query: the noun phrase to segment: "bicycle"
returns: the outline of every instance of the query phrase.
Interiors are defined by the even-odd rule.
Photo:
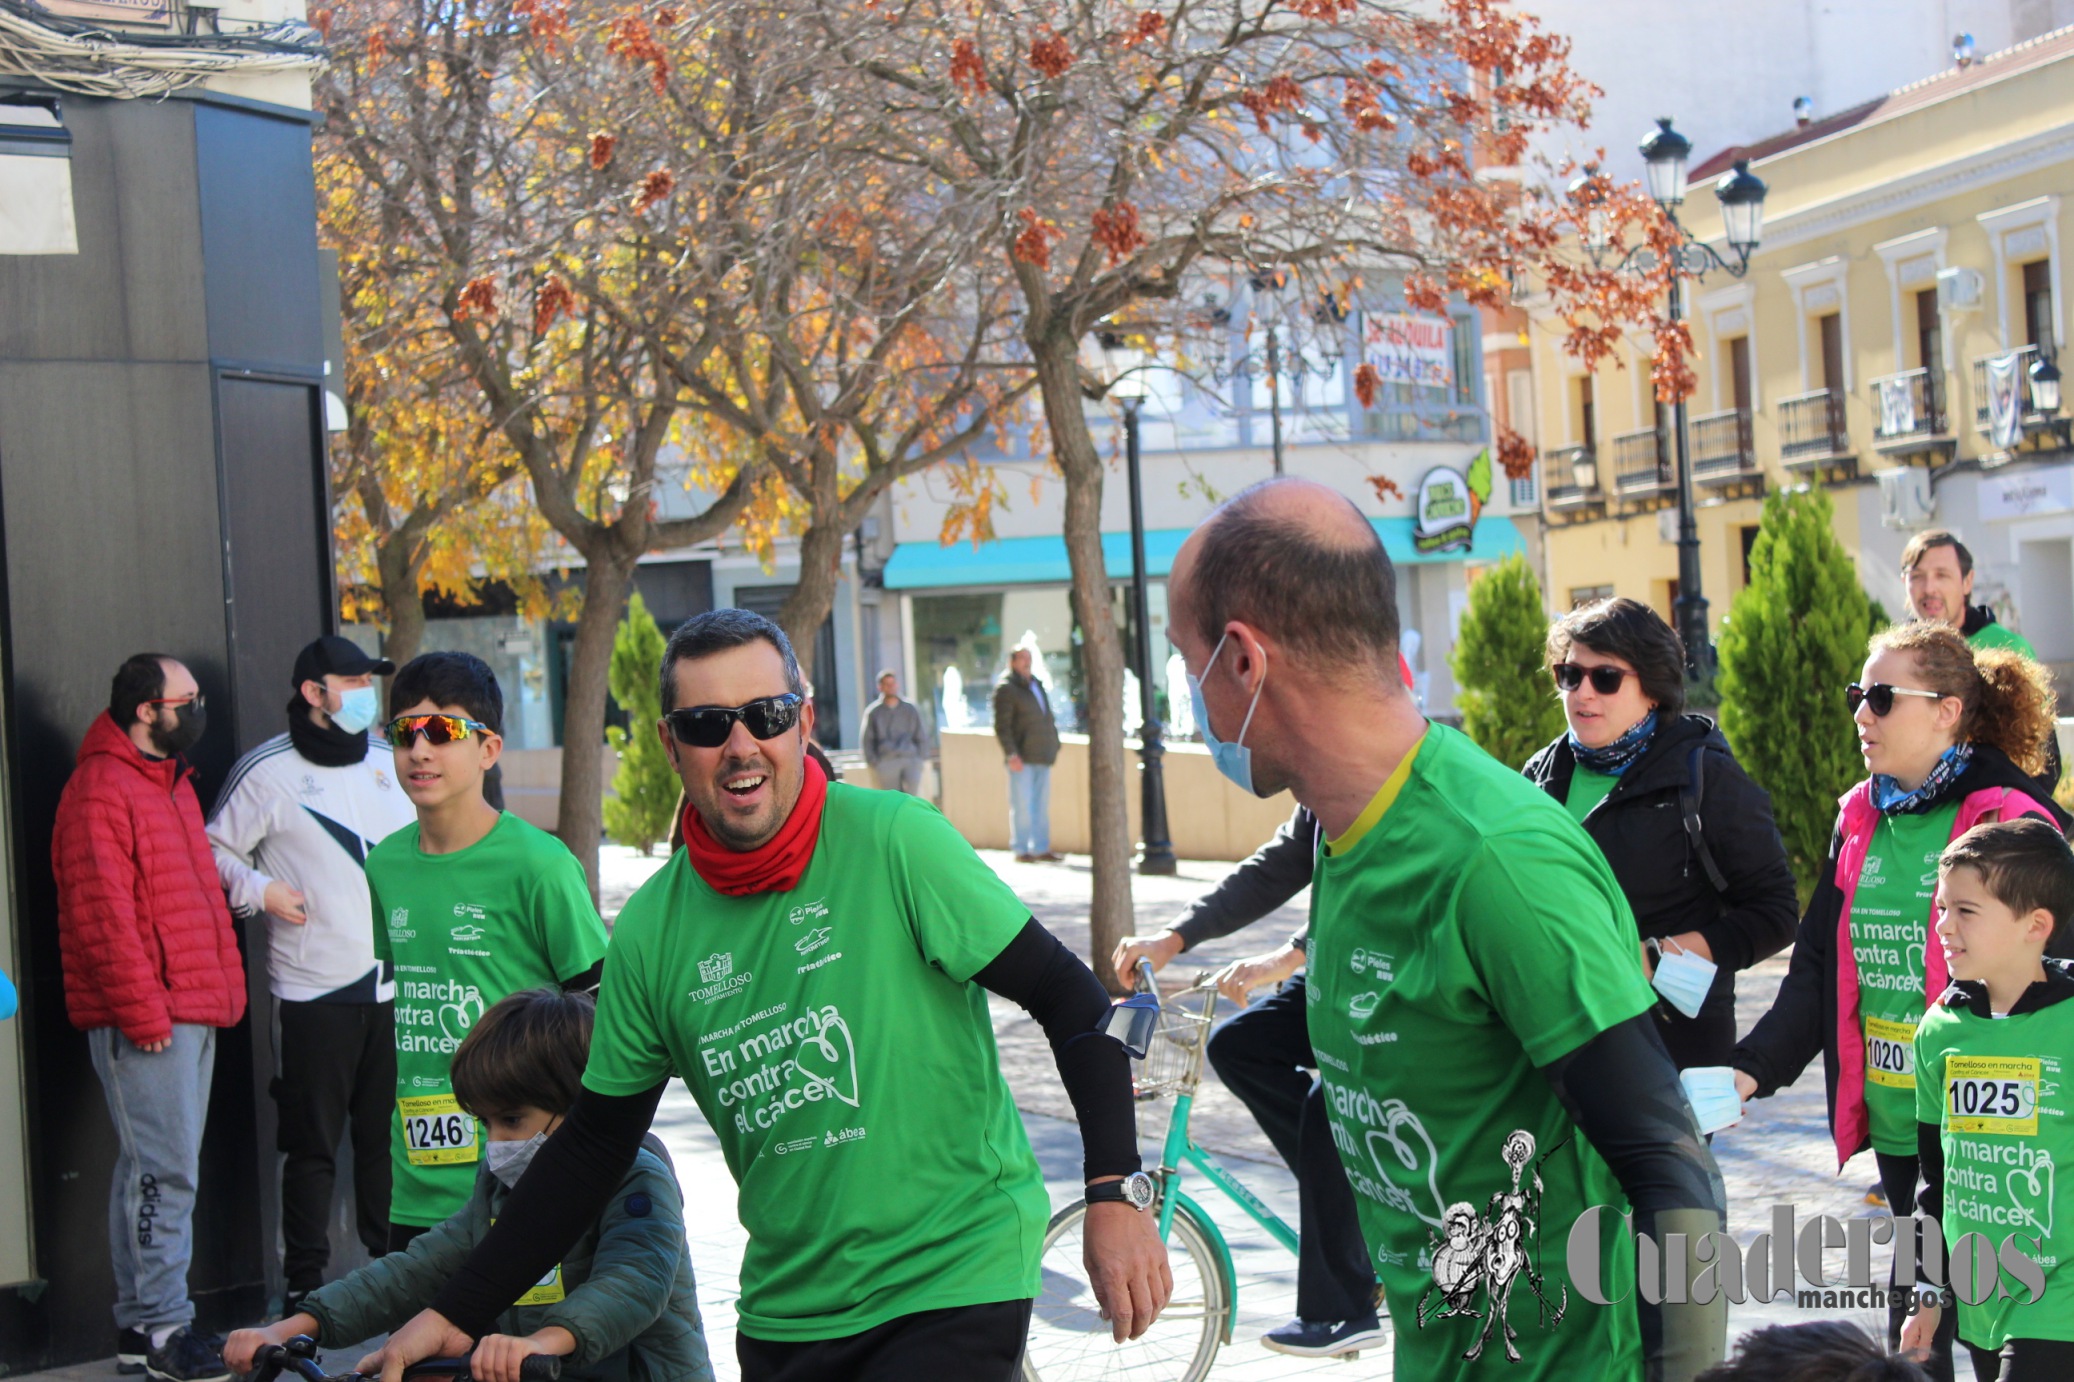
[[[269,1344],[259,1349],[254,1357],[254,1368],[246,1382],[277,1382],[283,1372],[291,1373],[302,1382],[374,1382],[373,1378],[354,1371],[331,1376],[323,1372],[316,1342],[309,1335],[299,1335],[282,1344]],[[424,1360],[405,1369],[406,1382],[473,1382],[467,1357]],[[562,1358],[544,1355],[531,1355],[521,1362],[521,1382],[559,1382],[562,1370]]]
[[[1168,1246],[1174,1289],[1166,1309],[1143,1337],[1118,1345],[1100,1314],[1081,1259],[1085,1203],[1070,1205],[1051,1218],[1041,1249],[1041,1293],[1035,1305],[1022,1371],[1025,1382],[1090,1382],[1129,1379],[1194,1382],[1206,1377],[1221,1346],[1230,1343],[1237,1313],[1237,1277],[1229,1244],[1202,1205],[1179,1187],[1184,1166],[1194,1168],[1291,1254],[1298,1250],[1298,1234],[1189,1134],[1189,1114],[1202,1074],[1207,1036],[1214,1022],[1218,993],[1207,977],[1185,991],[1179,1004],[1160,1000],[1149,962],[1139,961],[1136,992],[1151,995],[1158,1008],[1157,1023],[1133,1078],[1138,1100],[1174,1099],[1158,1170],[1152,1171],[1161,1236]],[[1334,1356],[1352,1360],[1359,1350]]]

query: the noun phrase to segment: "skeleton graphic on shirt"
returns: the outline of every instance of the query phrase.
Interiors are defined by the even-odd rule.
[[[1523,1128],[1508,1135],[1500,1153],[1511,1173],[1512,1190],[1493,1195],[1482,1218],[1467,1201],[1448,1205],[1433,1240],[1433,1284],[1417,1304],[1416,1323],[1423,1330],[1437,1292],[1441,1307],[1429,1317],[1437,1320],[1460,1316],[1483,1319],[1483,1328],[1463,1359],[1479,1358],[1495,1327],[1502,1327],[1502,1340],[1509,1362],[1522,1359],[1514,1344],[1517,1334],[1507,1319],[1511,1289],[1522,1276],[1537,1297],[1539,1319],[1549,1329],[1559,1325],[1567,1308],[1567,1289],[1559,1284],[1557,1302],[1548,1301],[1543,1277],[1527,1250],[1527,1241],[1538,1236],[1542,1183],[1538,1168],[1569,1139],[1535,1159],[1535,1138]]]

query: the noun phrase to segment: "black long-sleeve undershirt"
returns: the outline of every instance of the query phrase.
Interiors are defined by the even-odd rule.
[[[431,1302],[430,1307],[471,1337],[481,1337],[508,1306],[546,1274],[588,1227],[595,1223],[631,1165],[668,1084],[666,1080],[639,1094],[615,1097],[586,1089],[511,1193],[496,1224]],[[1115,1041],[1093,1031],[1110,1004],[1090,970],[1032,918],[1003,951],[974,977],[976,982],[1027,1009],[1045,1031],[1082,1128],[1086,1177],[1127,1174],[1140,1169],[1127,1055]]]

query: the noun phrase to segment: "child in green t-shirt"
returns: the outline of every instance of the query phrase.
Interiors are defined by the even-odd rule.
[[[390,689],[390,734],[397,777],[419,818],[369,851],[365,867],[373,908],[377,957],[394,964],[398,1115],[392,1134],[391,1251],[453,1214],[468,1200],[480,1156],[478,1123],[461,1109],[448,1078],[449,1061],[487,1007],[510,994],[546,985],[595,989],[607,940],[580,864],[556,838],[485,801],[482,782],[501,755],[502,694],[491,668],[468,653],[436,652],[416,657],[397,672]]]
[[[2045,958],[2047,948],[2074,921],[2074,854],[2056,827],[2032,817],[1977,826],[1949,845],[1939,859],[1936,932],[1954,982],[1925,1017],[1914,1037],[1919,1148],[1926,1184],[1921,1206],[1942,1226],[1957,1295],[1958,1339],[1968,1347],[1981,1382],[2074,1377],[2074,1271],[2067,1268],[2055,1224],[2074,1224],[2074,1175],[2059,1181],[2055,1166],[2074,1166],[2074,1094],[2066,1083],[2074,1059],[2074,963]],[[1904,1349],[1928,1350],[1943,1310],[1928,1303],[1911,1316],[1902,1333]],[[1969,1291],[1962,1260],[2000,1262],[1979,1272]],[[1986,1292],[1977,1305],[1965,1297]]]
[[[452,1087],[461,1106],[488,1126],[488,1155],[460,1212],[388,1256],[312,1293],[286,1318],[266,1328],[236,1331],[223,1350],[231,1368],[247,1373],[259,1348],[306,1334],[320,1343],[348,1344],[394,1330],[422,1310],[483,1237],[539,1147],[558,1128],[579,1094],[595,1016],[590,995],[545,988],[508,996],[486,1011],[460,1046],[452,1061]],[[565,1379],[641,1378],[648,1382],[713,1382],[682,1219],[682,1194],[666,1158],[652,1141],[641,1150],[601,1218],[556,1267],[497,1321],[497,1331],[478,1340],[469,1364],[476,1382],[519,1382],[522,1361],[534,1354],[562,1357]]]

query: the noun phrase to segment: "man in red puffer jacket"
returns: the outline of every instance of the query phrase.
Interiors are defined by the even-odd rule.
[[[52,860],[59,889],[59,927],[68,1016],[86,1035],[120,1144],[109,1206],[119,1372],[147,1372],[164,1382],[224,1382],[229,1376],[216,1343],[195,1333],[186,1277],[192,1253],[191,1216],[218,1029],[236,1024],[246,1011],[246,987],[240,956],[185,754],[206,725],[203,699],[192,673],[176,659],[144,653],[126,660],[113,679],[109,711],[92,722],[58,806]]]

